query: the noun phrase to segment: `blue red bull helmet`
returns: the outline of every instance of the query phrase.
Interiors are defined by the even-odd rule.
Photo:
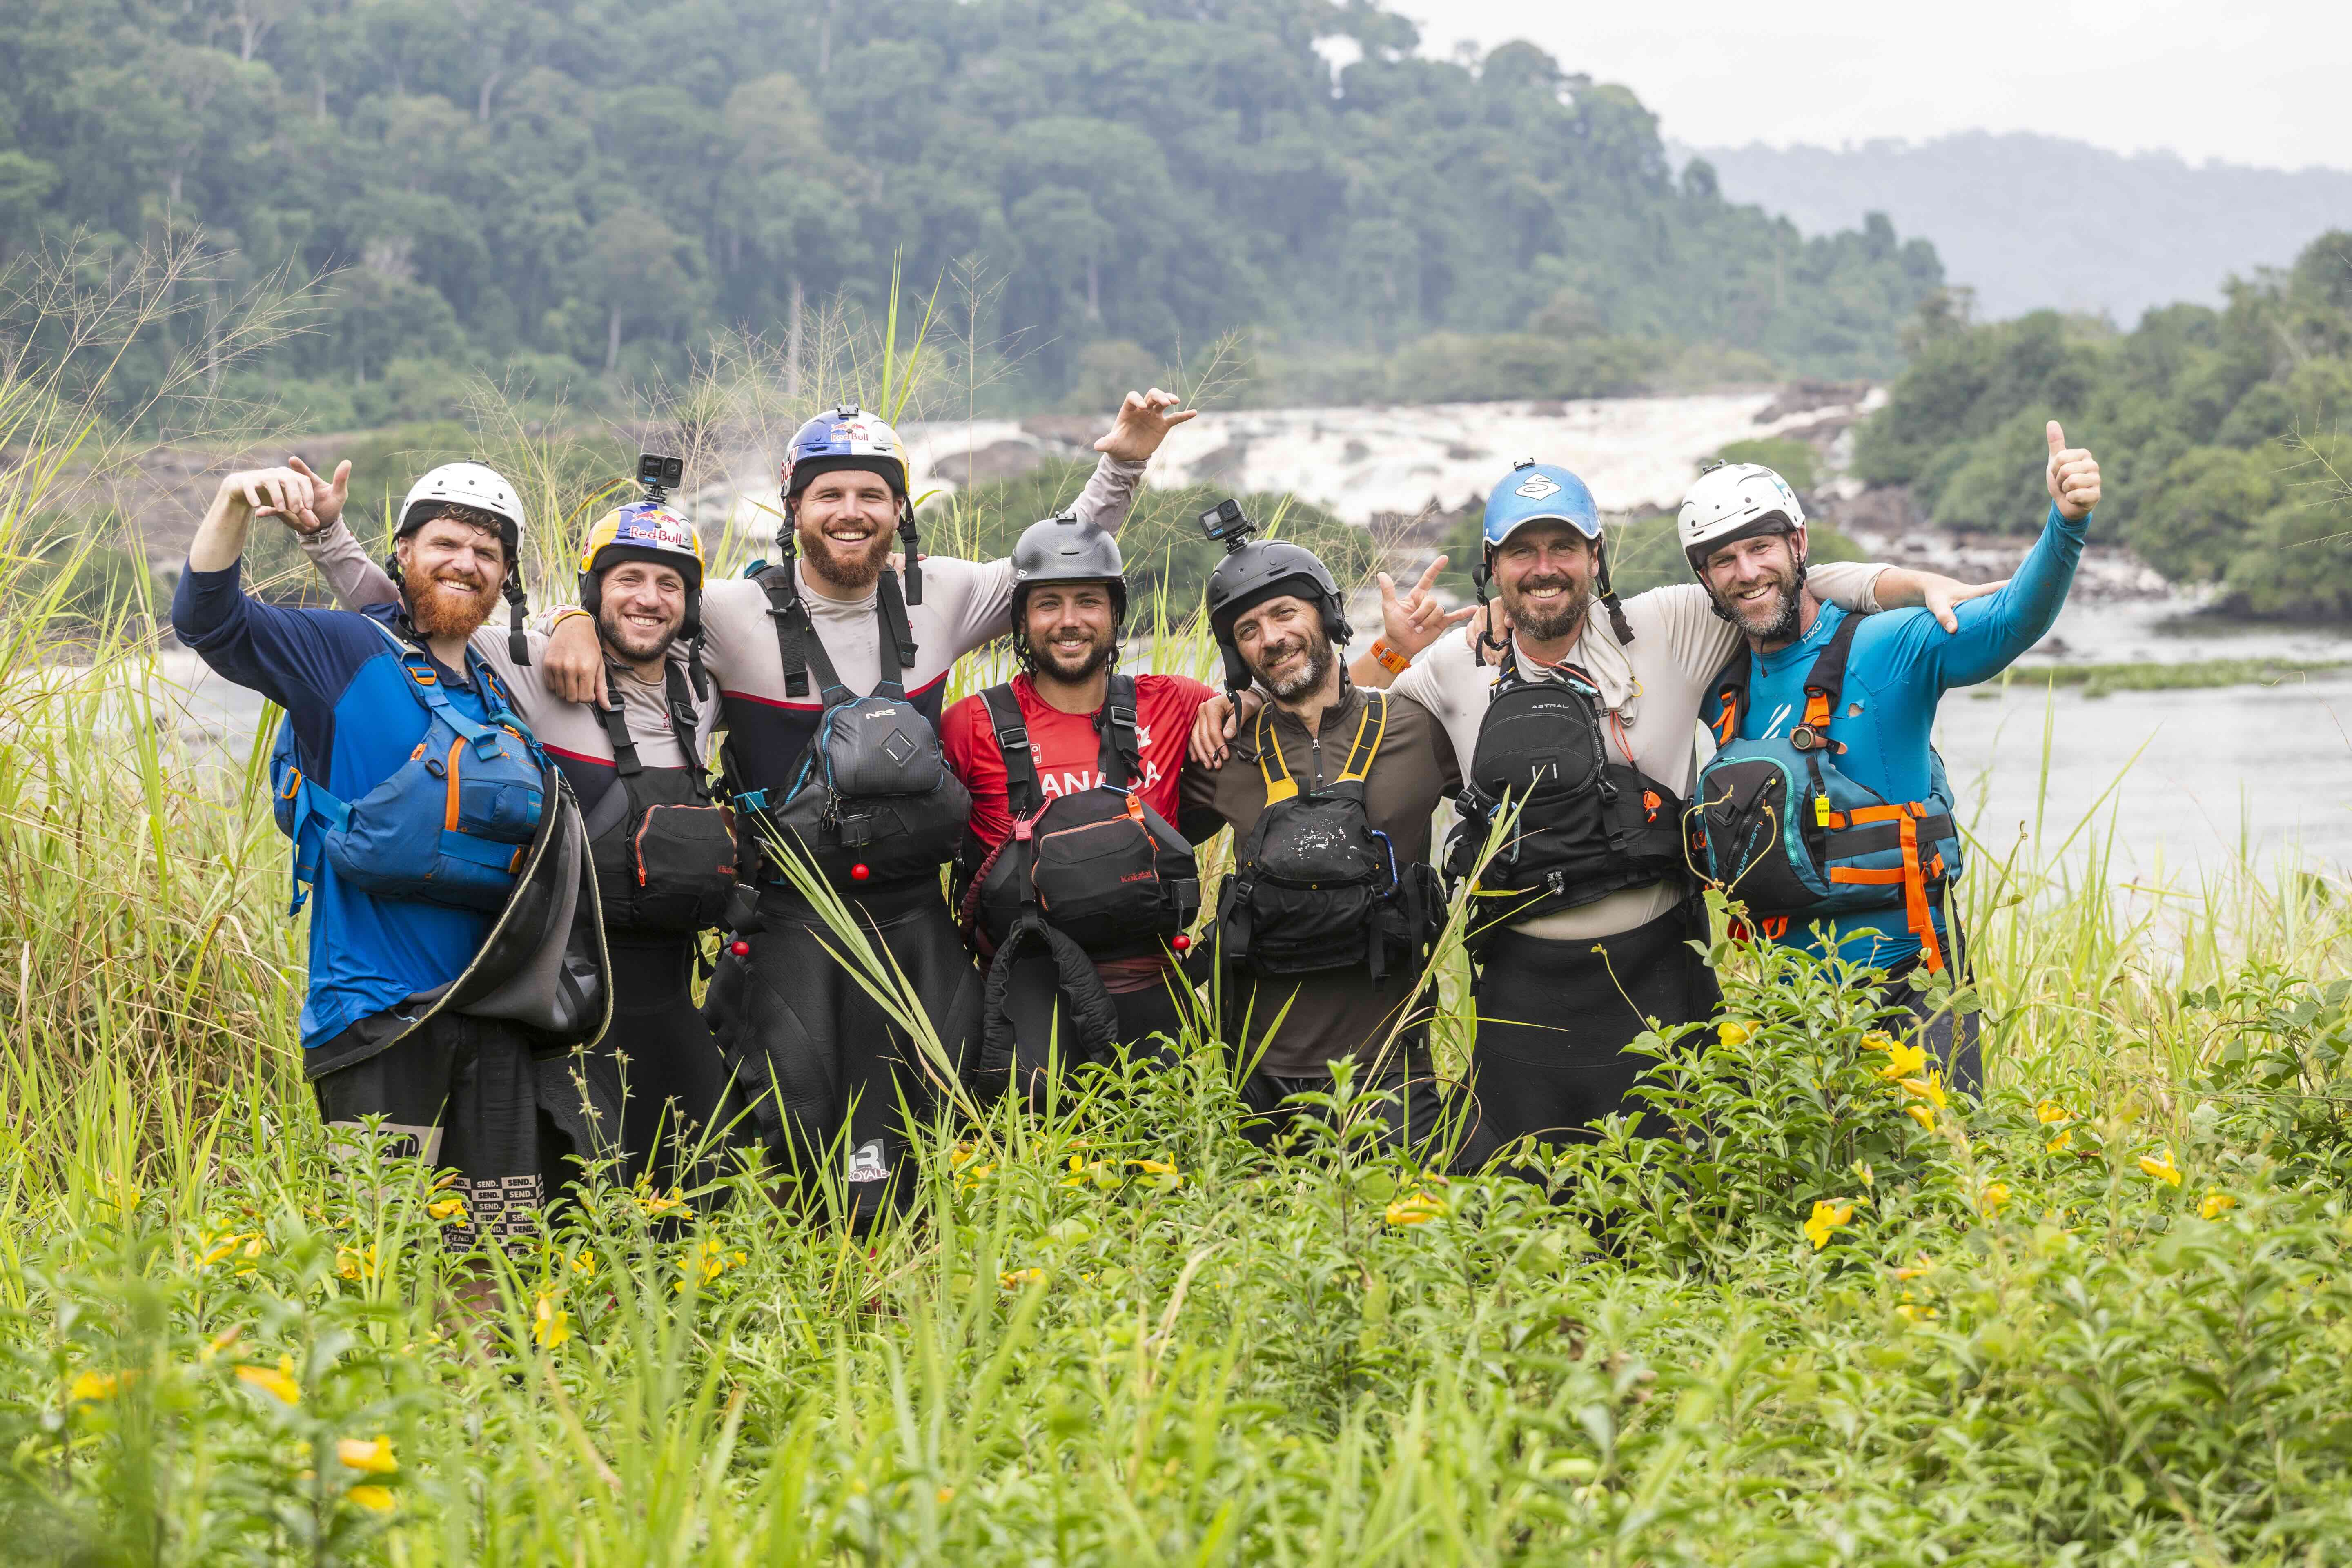
[[[1601,540],[1602,528],[1597,506],[1588,486],[1576,475],[1560,465],[1538,464],[1528,458],[1515,464],[1513,471],[1495,487],[1486,502],[1483,525],[1484,548],[1489,554],[1521,526],[1539,521],[1557,521],[1570,525],[1589,540]]]
[[[808,421],[794,434],[782,466],[782,489],[786,499],[796,495],[819,474],[847,468],[864,469],[882,475],[897,495],[905,499],[910,488],[910,465],[904,444],[889,423],[856,405],[840,405]]]

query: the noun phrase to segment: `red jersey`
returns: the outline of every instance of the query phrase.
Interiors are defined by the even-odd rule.
[[[1146,673],[1136,676],[1138,742],[1144,773],[1137,792],[1165,820],[1174,825],[1179,814],[1180,782],[1196,710],[1213,694],[1206,685],[1181,676]],[[1028,674],[1015,675],[1012,683],[1027,732],[1041,795],[1046,804],[1070,792],[1099,786],[1105,781],[1099,766],[1101,741],[1092,714],[1066,713],[1041,700]],[[1011,835],[1007,776],[984,702],[976,693],[957,702],[943,714],[940,731],[946,761],[972,795],[971,829],[991,850]]]

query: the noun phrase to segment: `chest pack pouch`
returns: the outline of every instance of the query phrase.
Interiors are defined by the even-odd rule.
[[[1042,793],[1017,697],[1009,684],[981,693],[1006,770],[1008,808],[1014,823],[1011,836],[991,851],[968,836],[961,856],[955,901],[967,933],[983,953],[994,952],[1029,911],[1071,938],[1091,958],[1147,954],[1190,925],[1201,903],[1193,847],[1143,800],[1137,788],[1142,776],[1133,677],[1113,675],[1104,706],[1096,719],[1101,785],[1046,799]]]
[[[504,909],[539,827],[545,803],[546,757],[513,709],[511,698],[493,672],[467,649],[467,676],[483,698],[489,721],[476,721],[450,704],[432,660],[384,626],[370,619],[394,650],[408,689],[426,713],[426,727],[406,763],[358,800],[345,802],[305,774],[290,719],[280,725],[270,762],[276,821],[294,845],[289,916],[300,910],[324,863],[349,885],[381,899],[426,902],[488,913]]]
[[[906,696],[899,679],[917,653],[896,574],[883,573],[877,593],[881,659],[890,673],[868,696],[856,696],[842,683],[801,599],[791,558],[759,574],[758,581],[770,598],[789,695],[805,694],[813,673],[820,689],[824,715],[780,796],[765,788],[737,794],[735,805],[759,815],[845,893],[855,895],[937,874],[940,866],[952,858],[970,814],[970,795],[946,765],[937,731]],[[746,853],[747,867],[760,863]]]
[[[586,813],[585,826],[606,924],[617,932],[657,936],[688,935],[719,923],[737,879],[737,841],[733,812],[709,795],[697,746],[698,713],[685,670],[674,659],[666,666],[665,702],[671,729],[688,761],[684,768],[645,768],[621,706],[595,710],[614,753],[615,784]],[[608,672],[608,686],[630,678],[615,669]]]
[[[1223,961],[1264,975],[1288,976],[1356,966],[1367,967],[1377,987],[1392,975],[1417,973],[1443,922],[1444,906],[1433,868],[1417,862],[1400,868],[1389,836],[1370,826],[1365,805],[1366,778],[1386,733],[1387,694],[1368,690],[1343,769],[1332,784],[1302,793],[1281,754],[1270,706],[1258,715],[1253,737],[1267,797],[1220,896],[1219,919]]]
[[[1543,914],[1586,905],[1616,891],[1667,881],[1688,884],[1682,836],[1684,804],[1672,789],[1612,755],[1603,726],[1604,705],[1597,687],[1580,670],[1565,667],[1558,679],[1528,679],[1519,671],[1514,648],[1507,650],[1485,712],[1446,850],[1445,872],[1454,889],[1468,881],[1473,902],[1472,939]],[[1517,808],[1508,838],[1479,867],[1496,826],[1514,804]]]
[[[1950,792],[1940,758],[1932,753],[1929,800],[1893,803],[1844,774],[1834,759],[1847,749],[1831,735],[1858,616],[1846,616],[1807,673],[1802,720],[1781,737],[1746,740],[1738,734],[1748,710],[1752,658],[1743,647],[1715,682],[1720,710],[1713,723],[1720,750],[1702,769],[1687,819],[1691,858],[1712,885],[1746,904],[1752,922],[1765,936],[1780,936],[1790,922],[1899,907],[1931,973],[1946,965],[1933,918],[1933,902],[1963,868]]]

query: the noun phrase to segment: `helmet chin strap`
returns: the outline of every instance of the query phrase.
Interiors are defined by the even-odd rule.
[[[1612,584],[1604,541],[1595,538],[1594,551],[1599,597],[1610,616],[1612,630],[1621,645],[1630,644],[1635,637]]]
[[[898,533],[901,541],[904,563],[902,572],[906,603],[911,605],[922,603],[922,596],[918,533],[912,500],[901,495]]]

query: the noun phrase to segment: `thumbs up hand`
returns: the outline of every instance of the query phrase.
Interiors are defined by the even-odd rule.
[[[2065,447],[2063,429],[2056,420],[2049,421],[2045,429],[2049,451],[2046,478],[2049,493],[2063,519],[2076,522],[2091,514],[2101,498],[2100,468],[2096,460],[2088,449]]]

